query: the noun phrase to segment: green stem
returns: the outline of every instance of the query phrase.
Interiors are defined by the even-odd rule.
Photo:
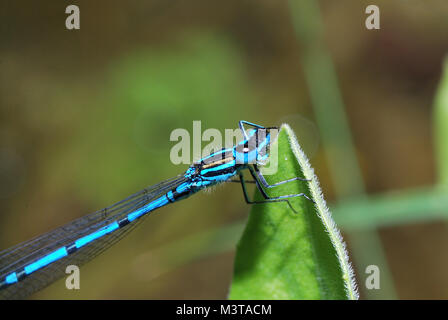
[[[302,61],[318,125],[320,129],[323,144],[328,156],[328,163],[337,195],[341,199],[354,196],[361,197],[366,197],[364,184],[355,153],[343,102],[338,87],[337,78],[331,58],[324,46],[323,29],[319,9],[315,1],[305,0],[290,0],[290,4],[292,19],[297,37],[303,47]],[[365,268],[369,265],[374,264],[380,266],[382,278],[381,298],[387,298],[391,299],[396,297],[393,281],[381,243],[379,236],[375,230],[370,229],[359,232],[352,232],[350,236],[355,259],[357,263],[359,275],[364,275]],[[369,255],[365,255],[365,247],[357,245],[362,243],[369,244]],[[378,297],[377,293],[367,290],[366,295],[372,298]]]

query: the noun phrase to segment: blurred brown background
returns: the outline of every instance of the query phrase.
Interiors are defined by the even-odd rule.
[[[433,139],[432,106],[448,45],[448,3],[444,1],[376,1],[381,13],[381,30],[367,30],[365,9],[372,1],[311,1],[318,11],[299,12],[299,17],[309,17],[308,25],[291,11],[308,7],[279,0],[249,1],[179,1],[175,0],[141,1],[19,1],[1,0],[0,9],[0,249],[4,249],[116,201],[144,187],[180,173],[186,167],[172,165],[169,160],[169,133],[178,127],[192,130],[192,120],[202,120],[202,128],[236,128],[239,119],[270,125],[288,121],[296,131],[316,171],[331,209],[338,195],[322,136],[323,129],[316,121],[306,68],[313,57],[304,58],[308,46],[318,45],[331,57],[361,173],[367,194],[371,195],[435,185],[437,172]],[[81,291],[67,291],[61,281],[36,294],[33,298],[78,299],[128,298],[145,299],[226,299],[233,268],[233,243],[225,235],[238,239],[240,228],[230,228],[221,240],[215,234],[245,219],[249,210],[237,186],[228,185],[210,194],[204,193],[159,211],[121,242],[81,269]],[[448,299],[447,223],[443,218],[426,219],[375,226],[391,276],[386,291],[373,294],[364,290],[365,264],[377,264],[366,247],[363,259],[350,252],[357,271],[362,298]],[[81,14],[81,30],[65,29],[65,7],[70,4],[78,4]],[[312,31],[300,27],[322,23],[322,37],[317,39]],[[341,224],[349,249],[354,246],[355,236]],[[327,84],[323,79],[319,90],[326,94]],[[328,117],[334,112],[330,100]],[[358,238],[365,230],[356,230]]]

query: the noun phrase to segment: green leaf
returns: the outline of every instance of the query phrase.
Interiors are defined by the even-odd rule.
[[[278,147],[278,169],[276,173],[266,177],[269,183],[286,180],[298,176],[311,181],[295,181],[269,189],[269,194],[273,196],[305,192],[316,204],[302,197],[291,198],[290,203],[298,213],[294,213],[286,202],[253,205],[246,228],[237,247],[234,270],[234,275],[229,297],[231,299],[357,299],[358,295],[353,274],[341,235],[334,222],[324,200],[316,177],[294,134],[288,125],[283,125],[276,142]],[[257,190],[256,199],[262,199]]]
[[[448,185],[448,113],[448,58],[445,59],[444,69],[437,92],[434,105],[435,141],[436,150],[439,174],[439,183],[442,185]]]

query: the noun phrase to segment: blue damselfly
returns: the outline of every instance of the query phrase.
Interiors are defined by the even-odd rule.
[[[245,201],[250,204],[273,202],[285,202],[293,209],[287,198],[302,196],[312,201],[304,193],[270,197],[265,190],[288,182],[305,179],[297,177],[273,184],[269,184],[259,169],[269,156],[269,148],[272,140],[271,131],[277,127],[265,127],[241,120],[239,126],[245,139],[232,147],[215,152],[192,164],[183,174],[147,188],[111,206],[80,218],[45,234],[0,252],[0,298],[23,298],[45,287],[65,274],[65,266],[74,264],[79,266],[93,258],[115,243],[129,232],[151,212],[159,208],[188,197],[203,189],[225,182],[241,182]],[[254,183],[265,199],[260,201],[251,200],[247,193],[243,170],[248,170],[254,180],[249,182]],[[251,130],[246,131],[244,125],[251,126]]]

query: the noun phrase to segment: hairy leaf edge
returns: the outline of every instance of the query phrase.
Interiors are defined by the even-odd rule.
[[[353,269],[349,260],[348,254],[346,249],[346,245],[336,224],[332,217],[331,213],[326,204],[317,178],[312,167],[311,166],[307,157],[301,148],[293,131],[288,124],[282,124],[281,129],[287,130],[286,131],[291,148],[299,164],[303,171],[304,177],[310,181],[308,183],[312,198],[315,202],[315,208],[317,209],[317,213],[323,224],[330,238],[332,244],[336,251],[338,260],[343,274],[343,278],[346,294],[348,299],[353,300],[359,299],[359,295]]]

